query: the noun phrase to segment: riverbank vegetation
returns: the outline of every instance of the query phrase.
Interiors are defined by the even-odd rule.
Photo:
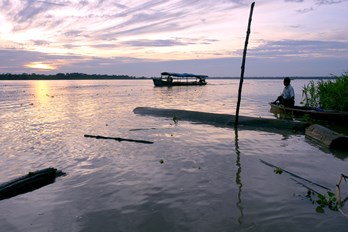
[[[347,71],[341,75],[336,77],[335,80],[320,80],[315,83],[312,79],[309,84],[308,84],[303,87],[302,95],[304,99],[303,103],[308,107],[317,108],[328,110],[348,111],[348,71]]]

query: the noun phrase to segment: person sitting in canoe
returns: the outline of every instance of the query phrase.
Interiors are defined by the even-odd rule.
[[[283,82],[285,87],[284,88],[282,94],[278,97],[276,101],[272,102],[274,104],[281,104],[287,107],[293,107],[295,103],[294,97],[295,98],[294,90],[290,83],[290,81],[291,81],[289,77],[285,77]]]

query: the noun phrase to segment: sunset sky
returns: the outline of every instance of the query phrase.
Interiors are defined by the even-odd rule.
[[[134,76],[158,76],[162,71],[175,72],[188,72],[218,77],[239,76],[250,8],[252,1],[234,0],[120,0],[116,1],[106,0],[55,0],[50,1],[20,0],[2,0],[0,6],[0,73],[41,73],[48,74],[77,72],[91,74],[124,74]],[[245,76],[318,76],[339,75],[348,70],[348,0],[259,0],[255,5],[248,50]]]

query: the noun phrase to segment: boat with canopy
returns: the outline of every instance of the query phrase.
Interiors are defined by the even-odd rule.
[[[205,79],[209,77],[205,75],[200,75],[185,73],[181,73],[161,72],[161,77],[157,78],[152,78],[153,82],[156,87],[161,87],[166,86],[164,87],[179,86],[190,86],[195,85],[199,86],[206,85],[207,83]]]

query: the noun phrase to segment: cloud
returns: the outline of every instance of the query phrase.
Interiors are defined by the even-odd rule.
[[[58,6],[64,6],[67,4],[63,3],[59,3],[48,1],[35,1],[37,2],[45,4],[53,5]]]
[[[306,8],[298,10],[296,11],[299,13],[304,14],[315,10],[315,8],[313,7],[308,7],[310,8]]]
[[[339,4],[345,2],[347,2],[347,0],[315,0],[315,3],[320,6],[321,5],[326,5]]]
[[[127,45],[128,46],[134,46],[139,47],[143,46],[148,47],[159,47],[176,46],[185,45],[185,43],[175,40],[140,40],[138,41],[129,41],[125,43],[123,43]]]
[[[181,46],[185,46],[197,44],[211,44],[218,41],[219,40],[208,39],[204,39],[196,38],[198,39],[182,38],[172,38],[174,39],[169,39],[149,40],[139,40],[129,41],[122,43],[123,45],[135,47],[162,47]]]
[[[223,64],[227,60],[239,60],[244,42],[245,29],[251,0],[167,0],[120,0],[116,1],[104,0],[5,0],[0,2],[0,46],[2,62],[0,71],[31,72],[24,64],[38,62],[47,64],[58,69],[52,71],[70,71],[79,72],[86,70],[92,73],[107,71],[111,73],[129,67],[129,72],[137,72],[138,67],[144,67],[143,73],[150,73],[154,71],[144,71],[148,67],[154,68],[154,64],[180,70],[179,64],[186,69],[190,68],[189,64],[197,64],[195,59],[201,59],[205,69],[213,63],[217,67],[212,72],[230,72],[231,67],[224,69],[216,62],[219,57]],[[279,1],[274,0],[256,2],[250,43],[254,46],[248,49],[248,58],[254,60],[258,58],[292,62],[305,58],[309,60],[323,58],[340,59],[347,58],[347,35],[346,31],[347,19],[345,10],[348,0],[287,0]],[[187,60],[182,62],[176,61],[171,63],[167,60]],[[240,63],[234,69],[239,69]],[[163,63],[160,59],[168,61]]]
[[[303,40],[282,40],[278,41],[266,41],[261,45],[256,48],[250,49],[249,54],[254,57],[267,57],[271,58],[288,57],[299,57],[297,58],[306,57],[340,57],[344,56],[344,57],[348,58],[348,42],[334,41]]]
[[[80,60],[86,59],[86,58],[74,56],[70,55],[71,56],[54,55],[38,52],[27,51],[11,49],[2,49],[0,52],[0,60],[2,60],[1,67],[0,69],[2,73],[23,73],[25,72],[30,73],[34,70],[30,68],[32,64],[37,64],[42,63],[53,67],[60,68],[71,63],[76,63]],[[54,70],[53,68],[49,70]]]
[[[312,0],[310,3],[309,1],[305,2],[304,0],[283,0],[286,2],[295,3],[299,3],[304,6],[306,6],[302,9],[297,9],[296,12],[301,13],[306,13],[317,10],[319,7],[328,5],[339,4],[343,3],[348,1],[348,0]]]
[[[197,59],[170,61],[161,61],[153,59],[138,59],[130,57],[114,57],[110,58],[88,57],[72,55],[66,55],[62,56],[56,55],[49,55],[44,53],[15,50],[0,50],[0,58],[3,62],[0,65],[1,73],[42,73],[46,74],[67,73],[71,73],[76,72],[90,74],[103,74],[126,75],[141,77],[142,76],[151,77],[158,76],[161,71],[186,72],[201,74],[206,74],[210,76],[229,77],[238,77],[240,73],[241,57],[231,58],[207,59]],[[248,53],[246,63],[246,71],[245,75],[249,77],[286,76],[327,76],[331,74],[339,75],[347,70],[347,58],[343,57],[307,57],[304,59],[298,57],[290,62],[287,56],[282,53],[274,59],[265,59],[269,54],[262,56],[254,57]],[[269,43],[269,47],[297,43],[295,42],[286,43],[287,41],[278,43]],[[50,67],[57,68],[53,70],[47,69],[42,69],[42,65],[36,66],[30,66],[30,64],[43,64]],[[276,51],[269,49],[268,52],[276,53]],[[254,51],[249,52],[254,54]]]
[[[33,0],[26,0],[28,1],[24,1],[24,3],[15,16],[15,21],[18,23],[25,23],[29,24],[42,13],[55,6],[53,5],[44,3],[46,2],[41,2]]]
[[[36,45],[40,46],[49,45],[49,41],[45,40],[33,40],[33,43]]]
[[[167,1],[156,0],[144,1],[120,1],[116,3],[109,1],[36,1],[32,0],[18,1],[1,1],[0,15],[5,15],[6,23],[12,27],[11,33],[7,35],[12,44],[16,44],[22,47],[28,46],[28,50],[45,51],[49,47],[59,53],[64,52],[68,49],[74,49],[80,46],[85,46],[105,48],[112,45],[101,45],[106,40],[118,40],[123,37],[124,44],[144,47],[153,45],[155,47],[180,45],[184,45],[179,41],[172,40],[167,37],[179,36],[181,32],[196,31],[197,36],[202,36],[197,31],[199,27],[203,28],[209,22],[218,18],[223,21],[224,14],[227,14],[232,7],[245,7],[244,1],[226,1],[222,0],[192,1],[177,0]],[[208,39],[203,44],[209,44]],[[137,37],[137,41],[130,37]]]

